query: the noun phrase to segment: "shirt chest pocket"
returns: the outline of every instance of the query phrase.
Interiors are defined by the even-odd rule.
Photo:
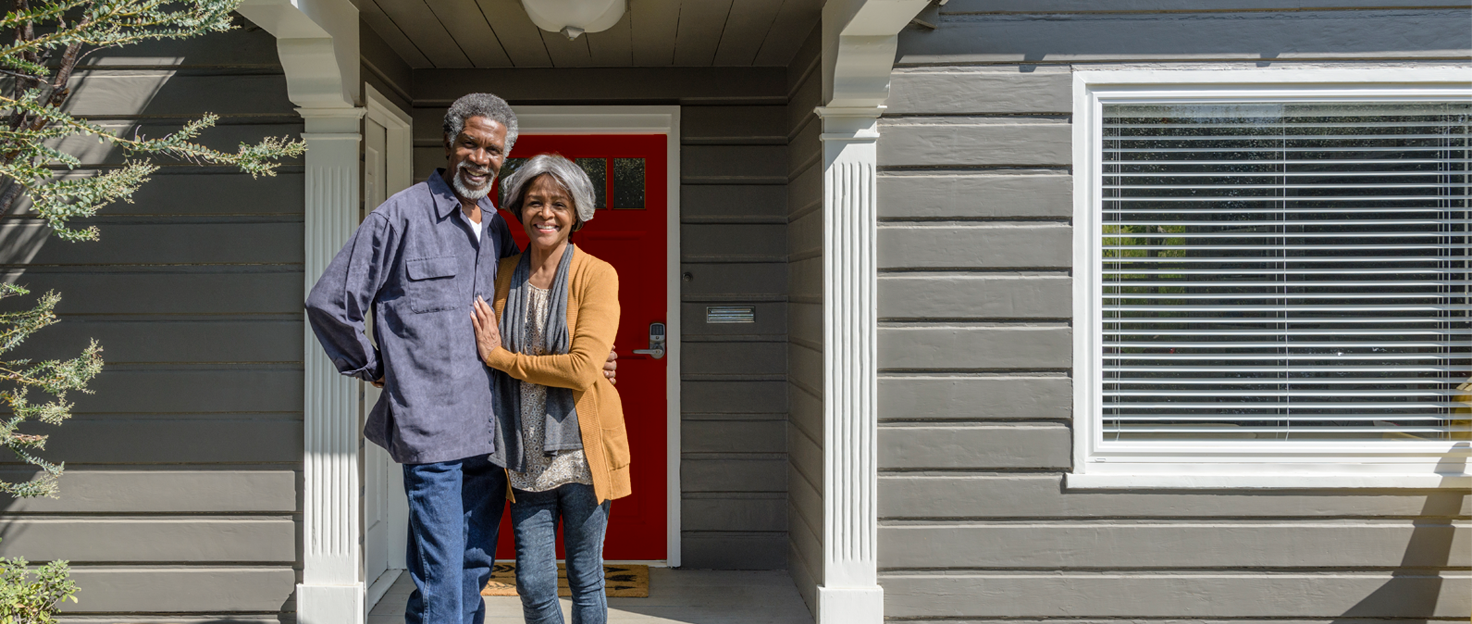
[[[411,310],[416,313],[422,313],[440,311],[457,307],[460,303],[460,292],[455,278],[458,262],[456,256],[443,256],[407,260],[405,264],[407,280],[405,292]]]

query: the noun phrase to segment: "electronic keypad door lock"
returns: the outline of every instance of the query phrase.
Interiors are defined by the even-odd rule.
[[[649,349],[636,349],[632,353],[648,355],[655,359],[659,359],[663,358],[666,352],[666,327],[664,323],[658,322],[650,323],[649,336]]]

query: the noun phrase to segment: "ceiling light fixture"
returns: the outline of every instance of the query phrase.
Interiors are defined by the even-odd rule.
[[[619,21],[626,10],[627,0],[522,0],[522,5],[535,25],[544,30],[551,32],[559,32],[571,40],[586,32],[599,32],[609,29]]]

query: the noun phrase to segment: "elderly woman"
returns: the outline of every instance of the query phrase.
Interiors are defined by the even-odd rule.
[[[526,253],[501,260],[493,307],[478,299],[473,316],[478,350],[484,363],[502,372],[497,390],[498,413],[510,421],[497,430],[522,433],[497,442],[505,447],[511,492],[511,515],[517,546],[517,583],[526,622],[538,624],[563,622],[557,595],[556,526],[561,519],[574,624],[602,624],[608,619],[601,554],[611,499],[630,495],[629,452],[619,394],[601,371],[619,326],[618,277],[611,265],[579,250],[568,239],[594,216],[594,187],[582,169],[562,156],[543,154],[532,158],[503,183],[501,206],[518,217],[530,240]]]

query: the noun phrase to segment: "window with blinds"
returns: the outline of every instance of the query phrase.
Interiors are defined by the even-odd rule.
[[[1102,349],[1099,433],[1108,441],[1271,441],[1468,440],[1472,371],[1472,238],[1469,234],[1469,130],[1472,102],[1104,104],[1102,108],[1100,310]]]

